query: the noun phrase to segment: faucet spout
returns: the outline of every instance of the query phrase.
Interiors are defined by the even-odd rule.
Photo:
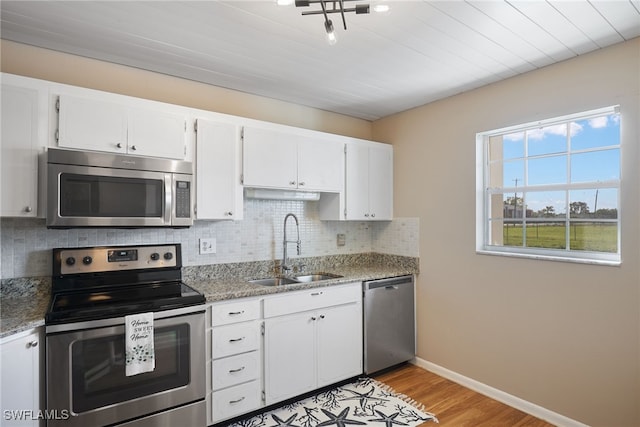
[[[295,243],[297,250],[297,255],[301,255],[301,245],[299,229],[299,223],[298,219],[296,215],[292,213],[288,213],[284,218],[283,237],[283,256],[281,266],[283,273],[291,269],[291,268],[288,264],[287,245],[290,243]],[[293,241],[287,239],[287,220],[291,217],[295,220],[297,236],[297,240]]]

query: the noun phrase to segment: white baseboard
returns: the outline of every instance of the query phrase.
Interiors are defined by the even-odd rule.
[[[590,427],[582,423],[507,393],[433,363],[420,358],[416,358],[411,362],[415,365],[459,384],[486,396],[555,425],[561,427]]]

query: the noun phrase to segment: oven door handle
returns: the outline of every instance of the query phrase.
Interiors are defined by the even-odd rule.
[[[47,334],[65,332],[88,329],[105,327],[124,326],[124,316],[111,318],[61,324],[45,325],[45,331]],[[205,312],[205,305],[197,305],[168,310],[154,312],[154,321],[157,321],[174,317]]]

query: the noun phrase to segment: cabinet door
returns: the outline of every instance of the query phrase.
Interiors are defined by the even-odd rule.
[[[2,425],[7,427],[16,426],[23,427],[27,426],[36,427],[40,424],[38,420],[22,419],[7,419],[7,411],[25,412],[31,410],[35,417],[41,409],[40,394],[40,337],[38,331],[30,334],[13,339],[9,339],[0,344],[1,360],[1,384],[0,393],[3,421]]]
[[[303,139],[298,144],[298,189],[303,190],[307,190],[331,192],[339,192],[344,190],[344,144],[337,141],[309,139]]]
[[[59,102],[58,145],[62,147],[79,149],[121,153],[127,153],[127,111],[125,107],[118,104],[95,100],[60,95]]]
[[[38,172],[37,151],[39,139],[39,110],[38,105],[39,95],[37,90],[2,84],[1,137],[1,184],[0,216],[33,217],[37,215],[37,180]]]
[[[316,389],[316,358],[315,333],[316,320],[312,320],[315,315],[311,311],[278,317],[265,320],[265,340],[264,344],[265,356],[264,360],[265,374],[265,392],[267,405]]]
[[[137,155],[178,159],[184,159],[185,155],[185,140],[186,124],[184,116],[165,112],[148,110],[135,108],[130,110],[128,124],[128,153]]]
[[[246,127],[244,131],[243,144],[243,173],[245,186],[272,188],[284,188],[293,189],[297,188],[297,142],[295,136],[275,131]]]
[[[361,374],[362,370],[362,315],[360,302],[346,305],[332,307],[318,310],[317,330],[318,360],[317,372],[318,376],[317,387],[321,387]]]
[[[239,157],[239,127],[231,124],[213,122],[199,119],[197,123],[196,148],[196,213],[197,219],[206,219],[210,220],[223,219],[242,219],[242,189],[240,184]]]
[[[369,150],[367,146],[363,144],[348,144],[346,156],[346,178],[345,183],[346,199],[345,203],[346,207],[346,219],[351,220],[369,219]]]
[[[393,216],[393,154],[392,147],[380,144],[370,147],[369,152],[369,212],[371,220],[391,220]]]

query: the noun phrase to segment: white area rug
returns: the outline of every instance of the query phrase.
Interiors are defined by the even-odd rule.
[[[414,427],[429,421],[439,422],[434,415],[424,411],[423,405],[414,401],[406,396],[395,392],[388,386],[370,378],[361,378],[354,382],[321,393],[307,398],[232,424],[231,427],[322,427],[329,426],[344,427],[353,425],[382,426],[386,427],[403,426]]]

